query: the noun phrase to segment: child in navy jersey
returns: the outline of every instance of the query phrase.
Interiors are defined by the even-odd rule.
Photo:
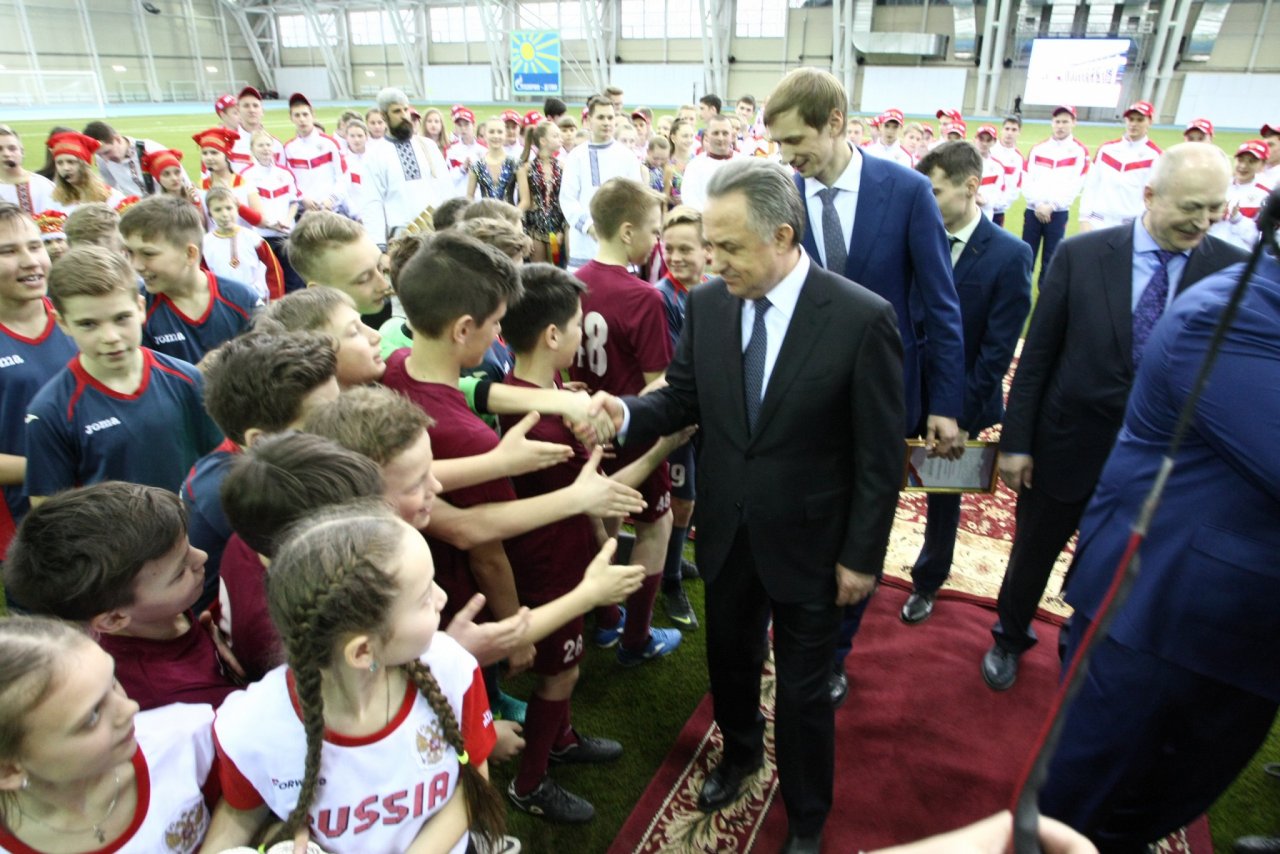
[[[142,300],[136,289],[136,278],[127,260],[102,248],[91,246],[71,249],[51,270],[48,289],[62,329],[75,341],[81,351],[34,396],[26,415],[27,460],[26,491],[32,503],[69,487],[118,479],[178,491],[192,464],[224,438],[203,410],[203,378],[193,365],[142,347]]]
[[[60,493],[32,510],[20,527],[4,566],[4,584],[32,613],[82,623],[98,634],[101,645],[116,660],[116,676],[129,696],[145,710],[177,702],[219,704],[235,687],[231,674],[232,659],[224,666],[214,639],[191,610],[203,587],[205,553],[191,547],[186,536],[186,517],[177,495],[166,490],[115,481]]]
[[[223,512],[219,491],[231,460],[264,434],[276,433],[298,425],[312,407],[336,398],[339,392],[336,376],[337,355],[331,337],[307,332],[251,332],[228,341],[212,353],[204,365],[206,410],[226,437],[225,441],[194,464],[184,482],[181,495],[189,515],[189,534],[192,544],[210,555],[205,567],[206,585],[198,607],[207,607],[218,595],[219,566],[231,529]]]
[[[130,207],[121,218],[120,228],[133,265],[145,288],[146,316],[144,343],[150,348],[194,364],[215,347],[247,329],[254,313],[263,305],[263,300],[247,285],[220,279],[200,266],[204,228],[194,207],[173,196],[153,196]]]
[[[0,481],[4,499],[0,506],[0,557],[5,553],[16,526],[29,507],[23,487],[27,462],[24,422],[30,402],[37,392],[76,355],[76,345],[57,325],[52,305],[46,295],[50,261],[36,224],[18,206],[0,202]]]

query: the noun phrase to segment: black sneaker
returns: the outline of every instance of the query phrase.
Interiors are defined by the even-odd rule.
[[[584,799],[564,789],[548,776],[545,776],[536,788],[528,794],[523,796],[517,794],[514,779],[510,784],[507,792],[510,800],[517,808],[527,813],[552,821],[566,823],[585,823],[593,820],[595,812],[593,805]]]
[[[665,608],[669,619],[684,631],[694,631],[699,627],[697,617],[682,585],[678,582],[668,587],[664,587]]]
[[[558,750],[554,749],[550,752],[550,762],[560,764],[588,764],[601,763],[615,760],[622,755],[623,749],[620,743],[611,739],[578,735],[578,742]]]
[[[682,580],[697,580],[701,578],[697,565],[693,562],[686,559],[682,559],[681,564],[681,576]]]

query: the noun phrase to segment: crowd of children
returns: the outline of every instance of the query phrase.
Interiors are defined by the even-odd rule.
[[[0,851],[190,851],[309,839],[329,851],[518,851],[503,829],[506,804],[487,780],[489,761],[517,761],[506,803],[551,821],[589,822],[594,806],[554,780],[552,764],[615,761],[626,745],[575,729],[571,704],[587,640],[611,648],[624,668],[670,656],[699,622],[683,587],[697,569],[682,558],[694,516],[695,436],[690,431],[605,455],[613,425],[590,412],[588,390],[633,395],[660,381],[683,329],[688,291],[704,281],[708,254],[696,201],[712,172],[733,156],[779,157],[747,95],[727,114],[716,96],[657,119],[647,107],[620,113],[621,91],[591,97],[579,127],[556,98],[522,116],[511,110],[477,128],[473,112],[455,106],[451,139],[438,109],[411,115],[457,192],[383,248],[358,222],[370,199],[362,178],[365,155],[389,144],[387,115],[343,113],[334,138],[323,133],[305,96],[288,100],[297,136],[283,145],[262,128],[261,96],[251,88],[218,100],[219,125],[194,135],[203,175],[198,186],[186,179],[181,152],[95,127],[96,137],[63,129],[48,139],[53,179],[24,171],[18,136],[0,125],[0,547],[9,617],[0,622]],[[978,129],[986,213],[1000,217],[1030,169],[1017,152],[1017,119]],[[932,136],[891,109],[872,122],[850,121],[850,139],[869,153],[914,163]],[[1247,186],[1275,173],[1280,130],[1266,126],[1236,178]],[[528,669],[537,677],[527,702],[504,693],[503,675]],[[940,140],[967,136],[961,116],[943,109]],[[630,556],[615,564],[622,520],[636,528]],[[146,198],[130,200],[103,179],[134,179]],[[1256,194],[1242,193],[1231,226],[1256,209]],[[95,153],[106,144],[114,167],[95,170]],[[658,591],[670,626],[653,625]]]

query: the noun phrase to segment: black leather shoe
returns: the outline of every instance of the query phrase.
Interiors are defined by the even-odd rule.
[[[846,700],[848,692],[848,684],[847,675],[843,672],[833,672],[829,678],[828,688],[831,701],[833,708],[839,709]]]
[[[1000,691],[1008,690],[1016,681],[1019,659],[1017,654],[1006,651],[998,645],[994,645],[984,656],[982,663],[982,674],[985,681],[993,690]]]
[[[698,796],[698,809],[708,813],[717,811],[731,804],[739,798],[743,783],[754,775],[763,765],[763,757],[752,763],[744,765],[732,764],[723,759],[709,774]]]
[[[1236,840],[1233,847],[1234,854],[1280,854],[1280,836],[1265,837],[1261,836],[1247,836]]]
[[[901,620],[909,625],[924,621],[931,615],[936,597],[936,593],[923,593],[912,591],[901,610],[900,615]]]
[[[808,836],[799,835],[794,832],[790,832],[782,850],[782,854],[820,854],[822,832]]]

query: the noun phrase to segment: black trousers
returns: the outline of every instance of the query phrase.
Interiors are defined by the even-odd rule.
[[[997,602],[998,621],[992,629],[996,644],[1010,653],[1021,654],[1035,644],[1037,639],[1031,624],[1057,558],[1077,528],[1089,497],[1075,502],[1062,502],[1049,496],[1042,489],[1026,488],[1019,494],[1016,510],[1016,531],[1008,565],[1001,586]]]
[[[821,831],[831,807],[834,769],[834,713],[827,687],[840,612],[834,602],[834,582],[829,599],[796,604],[775,602],[764,590],[744,527],[739,530],[724,566],[706,589],[707,654],[715,719],[724,737],[724,761],[740,765],[751,765],[763,755],[764,719],[759,709],[762,668],[767,654],[769,620],[772,615],[777,682],[775,722],[776,752],[781,792],[792,831],[806,836]]]

